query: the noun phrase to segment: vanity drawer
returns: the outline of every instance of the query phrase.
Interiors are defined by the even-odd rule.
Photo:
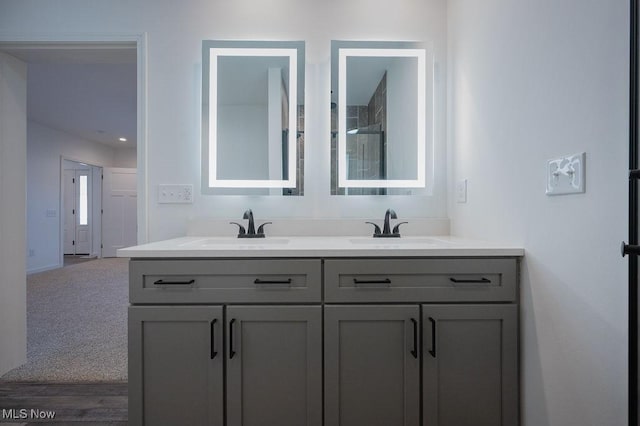
[[[130,261],[130,304],[151,303],[183,304],[188,303],[291,303],[321,302],[321,261],[317,259],[268,259],[200,260],[143,260],[135,259]]]
[[[355,302],[512,302],[516,301],[517,260],[512,258],[416,259],[390,259],[331,259],[325,261],[325,299],[326,303]]]

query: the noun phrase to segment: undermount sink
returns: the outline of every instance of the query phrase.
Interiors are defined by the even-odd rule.
[[[353,238],[349,240],[351,244],[381,246],[415,244],[426,245],[441,245],[447,242],[439,239],[427,237],[410,237],[388,238],[361,237],[363,238]]]
[[[245,248],[246,247],[261,247],[267,245],[281,245],[289,243],[289,239],[283,238],[243,238],[221,237],[217,238],[206,238],[188,242],[181,244],[181,247],[190,247],[207,248],[219,246],[236,246]]]

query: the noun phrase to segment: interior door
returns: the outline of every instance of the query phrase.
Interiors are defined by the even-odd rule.
[[[103,248],[102,257],[115,257],[117,249],[137,245],[137,181],[136,177],[137,169],[133,168],[103,168],[103,206],[102,229]]]
[[[75,254],[82,254],[87,255],[91,253],[92,242],[91,239],[92,234],[91,229],[92,210],[91,207],[91,170],[76,170],[75,173],[75,238]]]
[[[629,244],[622,243],[622,256],[629,255],[628,268],[628,362],[628,425],[633,426],[640,426],[640,420],[638,409],[640,402],[640,383],[638,379],[640,366],[640,354],[638,349],[640,337],[640,319],[637,308],[640,304],[640,293],[638,287],[640,280],[640,273],[638,261],[640,254],[640,196],[639,189],[640,171],[639,144],[640,122],[640,66],[639,62],[640,44],[640,10],[637,0],[631,0],[630,5],[630,71],[629,92],[630,106],[629,139],[629,177],[628,234]]]
[[[63,186],[64,226],[64,255],[75,255],[75,245],[74,247],[75,234],[75,171],[71,169],[65,169],[64,172]]]

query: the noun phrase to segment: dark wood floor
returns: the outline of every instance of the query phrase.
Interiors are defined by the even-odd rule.
[[[44,424],[88,426],[127,426],[127,383],[120,382],[98,383],[48,383],[6,382],[0,381],[0,423],[8,423],[16,425],[40,425]],[[54,420],[40,420],[30,416],[37,415],[45,416],[44,412],[55,412]]]

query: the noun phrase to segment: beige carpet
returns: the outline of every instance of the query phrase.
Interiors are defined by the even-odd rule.
[[[0,379],[10,381],[46,381],[69,382],[92,381],[118,381],[127,380],[127,318],[128,296],[128,259],[109,258],[90,261],[50,271],[29,275],[27,279],[27,311],[28,363],[5,374]]]

